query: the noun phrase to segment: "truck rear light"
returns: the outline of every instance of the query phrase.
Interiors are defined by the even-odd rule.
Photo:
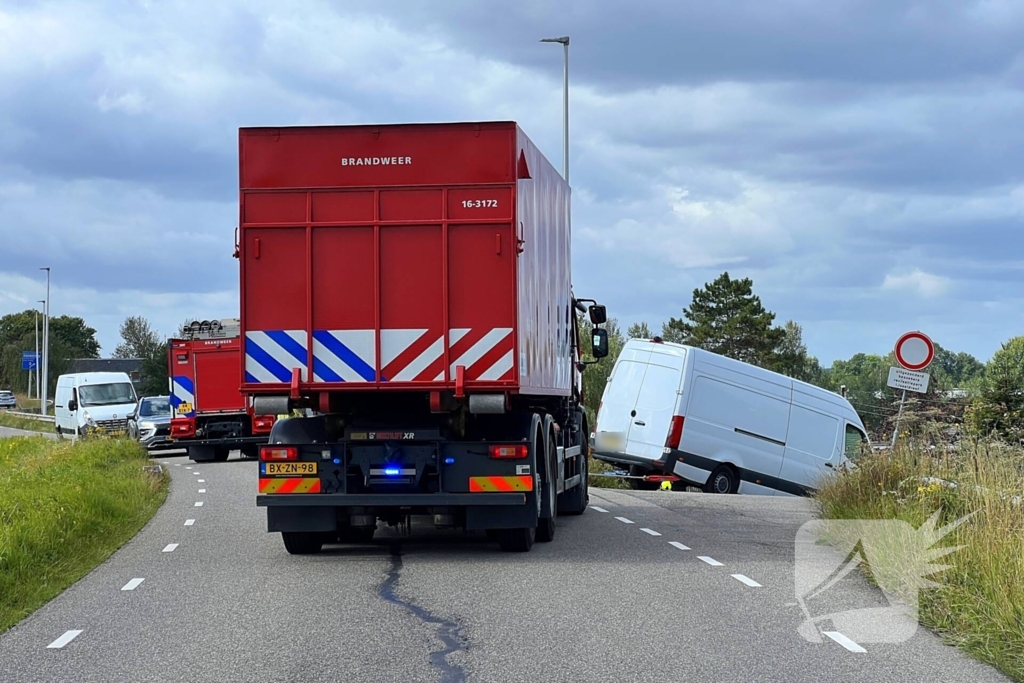
[[[260,460],[267,461],[298,460],[298,448],[293,446],[263,446],[260,450]]]
[[[173,419],[171,425],[171,434],[172,438],[188,438],[195,435],[195,422],[191,419]]]
[[[528,457],[529,453],[529,447],[524,444],[517,445],[490,445],[490,457],[497,459],[523,459]]]
[[[673,416],[665,446],[672,449],[678,449],[684,425],[684,416]]]
[[[271,431],[276,420],[275,416],[271,415],[264,415],[262,416],[256,416],[253,421],[253,433],[259,433],[259,434],[272,432]]]

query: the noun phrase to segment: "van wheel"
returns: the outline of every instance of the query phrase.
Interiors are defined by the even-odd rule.
[[[63,441],[65,438],[63,433],[60,427],[59,426],[55,428],[55,430],[58,440]]]
[[[739,479],[736,472],[731,466],[725,465],[721,465],[714,470],[702,489],[708,493],[712,493],[729,494],[738,492]]]

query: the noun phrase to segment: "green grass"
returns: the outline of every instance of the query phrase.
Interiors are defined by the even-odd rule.
[[[142,447],[128,440],[103,439],[79,443],[57,442],[40,437],[0,438],[0,633],[6,630],[88,573],[132,537],[147,523],[166,497],[166,478],[142,471],[149,459]]]
[[[14,416],[9,414],[5,411],[0,410],[0,426],[18,429],[41,432],[54,432],[54,424],[51,422],[18,416]]]
[[[596,476],[590,476],[590,486],[599,488],[622,489],[630,489],[629,480],[614,477]],[[610,464],[592,457],[589,463],[589,470],[591,475],[596,475],[603,472],[611,472],[616,469]]]
[[[921,623],[938,633],[948,643],[957,645],[976,658],[993,665],[1020,682],[1024,679],[1024,450],[996,444],[963,445],[958,451],[924,451],[911,447],[899,447],[894,451],[865,455],[858,462],[858,469],[835,478],[818,493],[823,516],[830,519],[900,519],[917,528],[936,511],[942,509],[937,528],[972,512],[973,516],[937,543],[937,547],[964,547],[933,562],[951,567],[928,577],[942,587],[923,589],[918,600]],[[934,477],[959,484],[956,488],[921,481],[923,477]]]

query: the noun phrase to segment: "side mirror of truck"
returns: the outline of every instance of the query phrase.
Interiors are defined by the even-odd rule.
[[[605,306],[597,304],[594,304],[589,307],[589,317],[592,324],[597,325],[604,324],[607,319]]]
[[[596,360],[608,356],[609,352],[608,333],[606,329],[600,328],[595,328],[592,332],[592,350],[591,354]]]

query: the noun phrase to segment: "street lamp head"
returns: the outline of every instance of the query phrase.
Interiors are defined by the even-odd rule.
[[[541,39],[540,42],[555,43],[559,43],[568,46],[570,42],[569,36],[561,36],[563,37]]]
[[[41,267],[38,269],[43,270],[44,270],[48,272],[50,271],[50,267]]]

